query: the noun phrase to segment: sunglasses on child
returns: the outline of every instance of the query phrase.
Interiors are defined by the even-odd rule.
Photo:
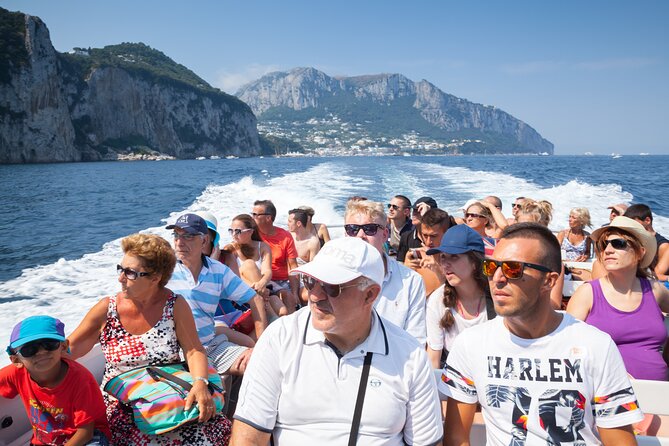
[[[374,223],[359,225],[355,224],[345,224],[344,227],[345,231],[348,236],[355,237],[359,232],[361,228],[366,236],[374,236],[379,229],[384,229],[384,227],[378,224]]]
[[[142,277],[151,275],[151,273],[149,272],[142,272],[134,270],[129,268],[125,268],[120,265],[117,265],[116,267],[118,275],[125,274],[126,278],[130,280],[136,280],[138,277]]]
[[[609,244],[616,250],[624,250],[628,248],[629,244],[627,240],[620,238],[615,238],[613,239],[602,239],[598,240],[597,244],[599,251],[604,251]]]
[[[337,284],[331,284],[320,281],[310,276],[306,275],[302,275],[302,282],[304,286],[308,291],[312,291],[315,287],[317,283],[329,298],[335,298],[340,296],[342,289],[359,286],[356,284],[345,285]]]
[[[497,261],[489,259],[485,259],[482,263],[483,274],[489,278],[493,277],[498,267],[502,267],[502,272],[505,277],[512,280],[522,278],[525,267],[527,267],[544,272],[553,272],[548,268],[541,265],[526,262],[514,261]]]
[[[19,354],[21,356],[25,358],[29,358],[34,356],[39,350],[41,348],[49,352],[57,350],[60,347],[61,341],[53,339],[40,339],[27,343],[15,350],[15,354]]]

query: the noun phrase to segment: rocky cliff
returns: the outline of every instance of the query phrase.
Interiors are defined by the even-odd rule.
[[[384,74],[364,76],[334,78],[312,68],[297,68],[287,72],[277,72],[269,74],[241,88],[236,95],[251,107],[260,120],[288,120],[313,116],[317,118],[327,114],[344,116],[348,122],[365,123],[370,132],[385,132],[389,138],[398,137],[403,133],[416,132],[446,143],[456,140],[466,141],[469,152],[507,153],[518,152],[553,153],[553,144],[546,140],[530,126],[498,108],[476,104],[443,92],[427,81],[414,82],[400,74]]]
[[[250,108],[238,99],[213,88],[184,67],[175,63],[163,54],[142,44],[125,44],[97,49],[80,49],[73,54],[60,54],[54,50],[46,25],[37,17],[11,12],[0,8],[0,163],[18,163],[115,159],[117,154],[128,151],[155,151],[181,158],[216,155],[250,156],[260,154],[260,146],[255,117]]]

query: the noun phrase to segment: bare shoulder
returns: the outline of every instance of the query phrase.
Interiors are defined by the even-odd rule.
[[[586,282],[577,288],[569,300],[566,311],[577,319],[585,320],[592,308],[593,296],[593,292],[591,284]]]

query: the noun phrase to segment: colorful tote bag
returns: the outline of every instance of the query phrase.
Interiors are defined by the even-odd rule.
[[[134,420],[140,431],[153,435],[168,432],[188,423],[195,422],[200,414],[196,403],[188,411],[184,410],[185,400],[193,384],[193,379],[185,362],[170,364],[163,364],[139,367],[122,373],[109,380],[104,388],[105,392],[132,408]],[[222,412],[224,405],[224,394],[222,380],[214,368],[209,366],[209,387],[216,409],[216,413]]]

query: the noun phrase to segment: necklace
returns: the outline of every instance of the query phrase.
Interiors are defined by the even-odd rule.
[[[479,316],[480,314],[482,302],[484,301],[484,296],[482,296],[479,300],[476,313],[473,317],[475,318]],[[464,318],[465,315],[465,310],[459,298],[457,301],[457,305],[460,313]]]

